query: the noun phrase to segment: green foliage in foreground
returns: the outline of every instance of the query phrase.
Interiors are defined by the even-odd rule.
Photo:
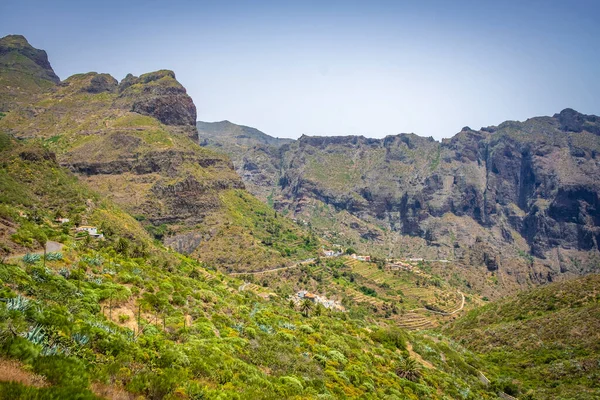
[[[46,269],[38,262],[32,265],[0,265],[1,297],[5,299],[0,305],[0,349],[3,357],[17,358],[30,365],[33,371],[44,376],[53,385],[49,388],[35,389],[7,383],[0,385],[0,394],[16,398],[71,398],[71,393],[80,393],[82,398],[93,398],[89,388],[92,380],[153,399],[170,398],[350,398],[354,397],[411,399],[444,398],[441,392],[456,398],[492,398],[472,371],[453,373],[415,368],[406,349],[407,339],[417,344],[421,339],[397,328],[373,325],[368,321],[349,318],[347,314],[324,311],[318,316],[289,308],[284,298],[265,301],[250,292],[238,292],[232,288],[241,283],[220,275],[211,275],[194,261],[178,256],[162,265],[154,255],[138,258],[120,255],[109,241],[84,250],[79,243],[65,247],[63,260],[47,261]],[[122,321],[118,315],[130,309],[136,317]],[[87,260],[102,260],[98,266]]]
[[[496,374],[511,378],[498,383],[499,388],[520,398],[541,399],[596,399],[600,397],[600,341],[598,337],[600,330],[600,275],[591,275],[581,278],[552,284],[492,303],[472,311],[444,331],[478,354]]]

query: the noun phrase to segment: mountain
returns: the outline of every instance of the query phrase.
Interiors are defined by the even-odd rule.
[[[224,121],[211,123],[198,121],[196,125],[200,139],[200,144],[205,147],[228,154],[231,158],[234,164],[236,172],[241,176],[248,190],[262,200],[267,201],[272,205],[272,197],[277,184],[277,178],[279,171],[280,151],[294,140],[274,138],[254,128],[234,124],[228,121]]]
[[[595,196],[597,118],[566,110],[558,115],[474,131],[466,128],[453,139],[440,143],[413,135],[399,135],[377,140],[360,137],[274,139],[256,130],[226,122],[196,126],[196,107],[172,71],[161,70],[121,80],[96,72],[78,74],[61,81],[55,78],[45,53],[30,46],[22,36],[0,38],[11,62],[0,65],[0,76],[13,76],[0,90],[0,103],[7,104],[0,116],[0,398],[233,399],[322,399],[345,398],[406,399],[494,399],[512,394],[524,398],[596,398],[598,393],[598,275],[556,283],[508,299],[504,294],[531,284],[591,272],[598,243]],[[343,251],[332,257],[318,257],[325,246]],[[561,272],[547,273],[545,263],[551,267],[555,251]],[[371,260],[339,245],[351,245],[374,256]],[[245,190],[247,186],[272,208]],[[405,260],[415,254],[429,259]]]
[[[175,250],[191,254],[216,267],[241,270],[285,264],[288,258],[303,259],[314,254],[315,246],[308,250],[297,245],[304,235],[295,224],[275,213],[246,192],[243,183],[226,155],[199,147],[195,124],[196,107],[172,71],[161,70],[138,76],[128,75],[120,82],[108,74],[92,72],[74,75],[60,82],[48,79],[43,93],[36,90],[21,95],[22,103],[15,104],[0,121],[0,130],[22,140],[41,140],[47,148],[55,154],[59,164],[76,173],[89,188],[107,197],[143,222],[148,230]],[[31,86],[40,79],[30,71],[40,69],[30,61],[12,65],[11,70]],[[22,37],[18,37],[20,45],[11,47],[12,58],[22,59],[32,54],[45,59],[45,53],[32,48]],[[0,88],[0,101],[11,102],[14,96],[11,86]],[[46,64],[46,75],[51,76],[51,66]],[[12,43],[11,36],[2,41]]]
[[[361,136],[323,137],[304,136],[292,143],[267,152],[266,158],[253,149],[236,156],[234,146],[227,149],[249,189],[262,197],[269,192],[275,208],[309,224],[332,241],[383,256],[450,260],[459,269],[477,268],[477,276],[487,275],[509,290],[534,284],[596,271],[600,242],[599,186],[596,178],[600,173],[597,159],[600,149],[600,118],[567,109],[551,117],[536,117],[523,122],[511,121],[478,130],[466,127],[453,137],[440,142],[412,134],[402,134],[379,139],[369,139]],[[483,283],[469,282],[483,287]]]
[[[10,35],[0,39],[0,70],[3,72],[0,75],[0,86],[3,92],[2,100],[0,100],[0,112],[4,112],[18,104],[24,99],[28,99],[33,94],[41,93],[56,84],[60,81],[52,69],[45,51],[36,49],[31,46],[23,36],[19,35]]]
[[[598,399],[600,371],[599,357],[600,349],[600,275],[593,274],[582,278],[555,283],[518,294],[487,305],[472,311],[443,330],[446,334],[487,361],[496,364],[495,372],[507,378],[503,389],[516,395],[528,393],[525,398],[544,399]]]
[[[135,399],[206,398],[297,399],[372,398],[439,399],[460,397],[467,392],[474,399],[496,399],[496,388],[480,385],[476,368],[487,369],[472,353],[451,344],[440,348],[438,354],[449,361],[429,360],[428,349],[439,348],[432,338],[398,329],[394,321],[370,317],[360,305],[349,305],[346,313],[314,305],[290,304],[286,291],[265,288],[207,269],[207,265],[166,248],[147,233],[142,224],[101,193],[91,190],[84,177],[60,165],[44,140],[18,140],[5,133],[0,134],[0,399]],[[100,240],[75,232],[76,225],[84,223],[97,226],[105,236]],[[41,248],[46,242],[58,247],[45,254]],[[245,193],[237,201],[254,203]],[[252,218],[250,211],[239,217]],[[57,216],[70,220],[56,221]]]

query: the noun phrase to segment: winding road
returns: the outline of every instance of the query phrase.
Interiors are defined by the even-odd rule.
[[[250,272],[239,272],[229,273],[228,275],[232,276],[247,275],[257,275],[261,274],[268,273],[295,268],[301,265],[313,262],[316,259],[313,258],[305,260],[296,263],[289,266],[283,267],[279,267],[265,270]]]

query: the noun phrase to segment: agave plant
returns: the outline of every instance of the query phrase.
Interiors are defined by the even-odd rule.
[[[67,268],[64,267],[59,269],[58,273],[66,279],[68,279],[70,276],[70,270]]]
[[[31,342],[38,345],[42,345],[44,342],[46,338],[46,336],[42,326],[39,324],[37,324],[31,328],[28,332],[24,334],[25,339],[26,339]]]
[[[58,261],[63,259],[63,256],[61,252],[51,252],[47,254],[46,255],[46,260],[49,261]]]
[[[259,324],[258,326],[261,331],[268,334],[272,334],[274,333],[274,329],[270,326],[262,324]]]
[[[10,310],[14,310],[22,312],[25,312],[31,307],[30,300],[20,295],[17,295],[19,296],[12,298],[4,299],[2,300],[6,302],[7,309]]]
[[[82,258],[82,261],[91,266],[100,266],[105,261],[101,258],[103,257],[98,256],[90,257],[86,256]]]
[[[396,369],[396,374],[400,377],[412,381],[418,381],[421,375],[420,367],[414,359],[410,358],[402,358],[398,365]]]
[[[89,337],[83,334],[79,333],[74,333],[72,336],[73,341],[79,345],[80,346],[85,346],[88,342],[89,344]]]
[[[103,330],[108,333],[113,334],[117,333],[117,331],[113,328],[107,325],[100,322],[92,322],[90,325],[94,327],[96,327]]]
[[[286,322],[281,322],[280,325],[283,328],[291,330],[296,330],[296,326],[294,324]]]
[[[29,253],[28,253],[23,256],[22,261],[27,264],[34,264],[40,261],[41,257],[39,254]]]
[[[236,323],[233,325],[233,329],[235,329],[239,334],[243,334],[244,330],[244,324],[242,323]]]
[[[44,344],[40,353],[43,356],[50,356],[59,354],[63,353],[63,352],[61,348],[58,344]]]

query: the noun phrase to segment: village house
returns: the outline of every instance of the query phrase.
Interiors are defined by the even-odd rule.
[[[344,254],[342,253],[344,252],[333,250],[327,250],[323,249],[323,253],[325,257],[338,257]]]
[[[97,228],[98,227],[90,226],[81,226],[76,228],[76,232],[86,232],[91,236],[95,238],[100,239],[104,237],[102,233],[98,233]]]
[[[66,218],[57,218],[56,217],[55,222],[60,222],[58,223],[64,224],[70,222],[70,219]]]
[[[371,257],[369,256],[359,256],[353,253],[351,257],[356,260],[368,262],[371,262]]]
[[[332,300],[309,292],[305,290],[302,290],[297,292],[296,296],[290,296],[291,300],[296,304],[300,303],[304,299],[308,299],[316,304],[320,304],[329,309],[343,312],[346,311],[344,305],[343,307],[339,301]]]

